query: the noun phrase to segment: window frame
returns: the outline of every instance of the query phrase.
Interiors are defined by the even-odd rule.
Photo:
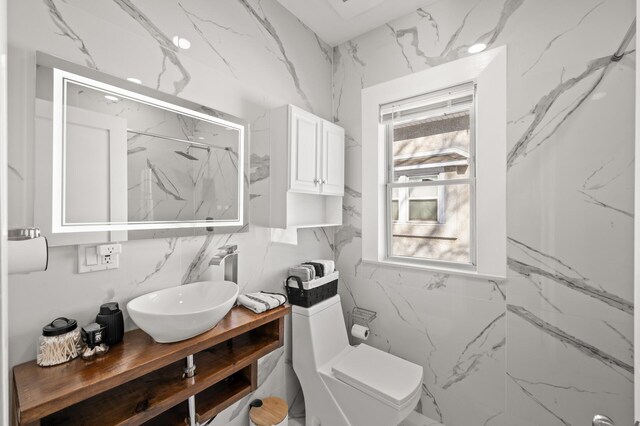
[[[441,212],[442,207],[445,202],[444,197],[444,193],[438,188],[437,196],[428,198],[420,197],[411,197],[411,187],[409,187],[409,191],[406,199],[408,203],[407,210],[407,221],[400,221],[400,198],[394,199],[392,194],[389,201],[392,207],[388,212],[388,217],[391,222],[395,222],[401,224],[422,223],[439,224],[443,223],[445,212]],[[434,199],[437,203],[437,219],[433,221],[415,220],[411,220],[411,201],[428,201]],[[394,219],[393,210],[393,202],[398,201],[398,219]],[[434,181],[438,180],[436,175],[432,175],[436,177]]]
[[[428,198],[412,197],[410,188],[407,199],[408,203],[408,224],[413,222],[420,223],[425,222],[429,223],[428,221],[420,220],[411,220],[411,201],[424,201],[435,200],[437,204],[436,213],[436,220],[431,222],[435,224],[440,224],[444,223],[445,219],[445,212],[441,211],[446,204],[444,191],[442,191],[442,186],[438,186],[436,197]],[[439,173],[431,176],[436,177],[431,181],[439,181]]]
[[[385,127],[384,135],[386,171],[385,177],[386,193],[385,201],[386,259],[392,261],[413,263],[418,264],[449,267],[472,270],[476,268],[476,255],[477,251],[476,242],[476,194],[475,188],[476,182],[476,148],[475,141],[476,137],[475,120],[477,104],[477,83],[474,79],[457,85],[473,84],[473,99],[472,106],[469,111],[469,148],[468,155],[469,177],[461,179],[438,179],[433,181],[405,182],[395,181],[394,157],[393,153],[394,131],[393,123],[381,124]],[[403,188],[409,188],[434,186],[438,187],[438,207],[437,220],[432,222],[422,221],[413,221],[409,220],[400,224],[440,227],[446,226],[445,218],[440,218],[440,201],[445,187],[458,184],[467,184],[469,188],[469,229],[469,262],[458,262],[433,258],[423,258],[412,256],[401,256],[393,254],[393,227],[394,223],[392,215],[393,190]],[[451,87],[442,87],[425,93],[418,93],[415,97],[427,97],[431,94],[444,91]],[[406,198],[410,208],[411,195]],[[400,204],[398,204],[399,218],[400,218]]]
[[[375,85],[364,88],[362,94],[362,262],[394,267],[411,268],[443,273],[499,280],[506,279],[506,133],[507,48],[503,46]],[[387,135],[389,129],[380,122],[380,107],[400,99],[406,99],[462,84],[474,80],[477,85],[474,103],[474,142],[469,154],[475,158],[475,181],[464,179],[441,180],[434,184],[442,187],[443,183],[468,184],[474,201],[471,217],[475,231],[472,235],[473,265],[447,261],[390,257],[388,251],[390,236],[390,214],[392,194],[386,194],[393,186],[387,186],[389,169]],[[419,182],[417,186],[423,186],[428,182]],[[404,183],[402,187],[416,184]]]

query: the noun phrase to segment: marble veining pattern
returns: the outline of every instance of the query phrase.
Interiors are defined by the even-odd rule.
[[[90,68],[97,69],[97,66],[94,60],[84,42],[66,22],[53,0],[43,0],[48,8],[51,19],[58,28],[60,32],[59,35],[63,36],[68,38],[76,44],[79,51],[86,57],[85,64]]]
[[[9,42],[15,55],[11,61],[15,87],[28,87],[34,79],[33,58],[37,50],[123,78],[136,77],[145,85],[208,106],[202,110],[209,114],[215,109],[243,118],[248,122],[251,142],[250,165],[244,176],[251,194],[250,211],[263,210],[269,201],[269,127],[267,111],[284,104],[292,103],[309,109],[326,118],[331,118],[332,51],[326,44],[274,0],[234,0],[221,7],[209,1],[189,0],[160,2],[144,0],[117,0],[101,2],[70,0],[17,0],[10,3]],[[51,248],[48,272],[11,278],[11,365],[31,359],[35,356],[34,340],[40,334],[42,325],[59,316],[69,316],[83,325],[92,321],[101,303],[114,300],[125,306],[128,301],[144,293],[194,281],[223,279],[223,268],[209,267],[210,260],[224,244],[239,245],[239,291],[282,291],[281,282],[289,266],[309,258],[333,258],[333,234],[331,230],[301,230],[297,247],[272,242],[269,229],[251,225],[236,233],[217,233],[206,236],[129,241],[124,242],[119,269],[86,275],[76,274],[77,249],[73,246]],[[9,130],[13,140],[29,141],[12,145],[10,150],[11,226],[31,224],[34,172],[27,158],[32,158],[33,142],[29,132],[31,106],[23,94],[12,92],[10,99],[13,124]],[[259,386],[256,391],[218,415],[212,425],[248,425],[248,403],[255,398],[273,395],[285,398],[301,393],[296,377],[285,361],[286,347],[275,351],[259,361]],[[155,187],[170,201],[187,199],[186,189],[196,185],[208,161],[223,161],[213,152],[192,175],[177,181],[163,162],[153,161],[149,164]],[[133,136],[128,139],[128,156],[144,162],[151,150],[144,138]],[[174,34],[191,40],[191,50],[181,50],[171,42]],[[222,151],[225,161],[231,161],[237,169],[237,152]],[[186,136],[193,130],[190,123],[180,122],[180,128]],[[299,402],[291,406],[304,419],[304,411]],[[125,310],[126,329],[135,327]],[[163,126],[166,122],[158,120],[144,127]],[[25,306],[38,306],[36,315]],[[204,209],[201,199],[193,209]],[[215,175],[217,181],[226,177]]]
[[[178,47],[174,45],[171,39],[162,32],[140,9],[135,6],[131,0],[114,0],[116,4],[122,8],[130,17],[140,24],[158,44],[163,55],[162,70],[157,79],[157,88],[159,88],[161,79],[166,71],[166,61],[171,62],[180,72],[183,77],[179,80],[174,82],[174,94],[178,94],[183,91],[186,85],[190,82],[191,78],[189,73],[181,62],[177,54]]]
[[[510,269],[525,276],[538,275],[552,280],[562,285],[565,285],[576,291],[581,292],[597,299],[614,307],[632,315],[633,313],[633,303],[605,291],[586,284],[584,279],[579,279],[571,278],[559,273],[555,274],[549,272],[535,266],[528,265],[524,263],[508,257],[507,262]]]
[[[416,411],[448,426],[485,425],[523,426],[589,424],[595,412],[605,412],[619,424],[632,424],[633,338],[632,246],[633,130],[633,90],[635,67],[635,43],[631,44],[621,62],[611,60],[635,14],[633,1],[573,0],[568,2],[512,0],[465,0],[434,3],[334,48],[333,117],[346,131],[346,184],[343,213],[344,225],[336,230],[334,251],[341,274],[341,293],[346,315],[355,304],[379,312],[368,343],[422,365],[425,371],[421,400]],[[371,264],[362,261],[360,89],[467,56],[468,47],[479,42],[508,48],[508,133],[507,159],[508,273],[505,281],[475,279]]]
[[[213,25],[220,29],[228,31],[233,31],[233,29],[221,25],[209,19],[204,19],[189,11],[179,2],[179,6],[192,24],[194,29],[216,55],[225,65],[233,76],[237,78],[236,72],[233,67],[225,57],[207,37],[204,31],[200,27],[198,23],[208,23]],[[237,36],[241,34],[234,32]]]
[[[634,44],[620,63],[610,60],[634,14],[633,1],[469,0],[436,2],[331,50],[326,44],[273,0],[236,0],[223,9],[201,0],[157,3],[151,0],[117,0],[97,3],[78,0],[11,0],[8,38],[14,50],[13,75],[29,76],[33,52],[39,50],[122,77],[137,76],[146,84],[246,118],[252,123],[251,167],[245,177],[251,184],[251,212],[268,207],[269,149],[264,112],[283,103],[294,103],[334,120],[346,129],[346,182],[343,226],[335,230],[300,230],[298,248],[271,243],[268,229],[252,226],[249,233],[127,242],[120,269],[88,276],[74,274],[75,247],[53,248],[48,273],[11,278],[11,363],[34,358],[33,340],[42,324],[63,313],[88,323],[99,304],[111,299],[125,302],[140,294],[180,283],[220,277],[221,271],[206,266],[218,247],[228,242],[241,246],[240,290],[278,289],[286,266],[313,257],[335,256],[341,273],[340,289],[346,313],[355,304],[378,311],[369,343],[426,367],[419,412],[445,425],[587,425],[596,408],[613,416],[617,424],[632,424],[632,290],[631,265],[633,100]],[[509,48],[508,189],[509,276],[505,283],[371,265],[361,260],[361,180],[360,89],[464,56],[469,46],[478,42]],[[10,146],[10,225],[29,224],[33,171],[27,162],[29,144]],[[295,422],[304,418],[302,395],[285,356],[276,352],[261,362],[261,386],[255,395],[287,395]],[[16,90],[10,93],[10,121],[10,140],[28,141],[29,107]],[[245,425],[248,397],[221,413],[216,424]],[[193,42],[190,51],[179,51],[169,39],[179,33]],[[72,310],[59,308],[71,294],[84,296]],[[27,315],[26,303],[39,305],[38,316]],[[141,155],[134,145],[130,155]]]
[[[292,79],[297,91],[303,100],[307,108],[313,113],[313,107],[304,91],[302,89],[300,80],[294,64],[289,57],[282,41],[276,29],[266,15],[258,2],[259,11],[255,8],[246,0],[238,0],[247,11],[273,40],[276,44],[281,56],[281,60],[285,66]]]
[[[589,62],[585,70],[577,76],[563,81],[540,100],[529,113],[533,119],[527,130],[520,138],[508,153],[507,162],[508,167],[513,166],[519,157],[523,157],[546,143],[595,91],[605,77],[609,66],[614,62],[611,57],[612,53],[603,57],[595,59]],[[545,120],[550,110],[560,98],[583,81],[587,80],[591,83],[573,101],[573,106],[551,117],[549,121]],[[552,122],[551,129],[544,129]]]
[[[176,252],[178,241],[177,237],[172,239],[168,239],[166,242],[168,246],[165,253],[163,258],[158,261],[154,269],[141,279],[134,281],[134,285],[138,286],[144,284],[151,279],[157,274],[161,272],[169,260]]]
[[[588,356],[593,357],[610,366],[619,368],[633,374],[633,366],[626,363],[587,343],[580,340],[558,328],[544,321],[522,307],[512,305],[508,305],[508,311],[515,314],[532,325],[538,328],[544,332],[563,342],[576,348]]]
[[[476,337],[466,345],[453,368],[450,376],[442,387],[446,389],[458,382],[462,381],[475,371],[479,370],[479,365],[484,357],[492,357],[493,353],[503,348],[506,342],[504,337],[495,342],[487,344],[490,336],[493,336],[492,331],[500,322],[504,322],[505,317],[505,313],[501,313],[485,327],[484,327]]]

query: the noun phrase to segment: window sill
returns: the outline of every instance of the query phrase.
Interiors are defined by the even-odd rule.
[[[459,269],[451,267],[444,267],[425,264],[417,264],[406,262],[402,262],[394,260],[371,260],[363,259],[363,263],[368,264],[396,268],[403,268],[450,275],[456,275],[460,276],[499,281],[506,281],[506,276],[493,275],[480,273],[476,271],[470,270]]]

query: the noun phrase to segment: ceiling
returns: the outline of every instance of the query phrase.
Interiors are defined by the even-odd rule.
[[[279,2],[319,36],[323,40],[333,46],[340,44],[400,17],[433,3],[438,0],[302,0],[278,0]]]

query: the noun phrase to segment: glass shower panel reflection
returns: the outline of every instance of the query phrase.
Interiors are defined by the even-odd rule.
[[[64,161],[65,223],[122,223],[237,220],[239,216],[239,177],[238,166],[240,135],[238,130],[192,116],[113,94],[98,88],[68,82],[66,88],[65,127],[66,131]]]

